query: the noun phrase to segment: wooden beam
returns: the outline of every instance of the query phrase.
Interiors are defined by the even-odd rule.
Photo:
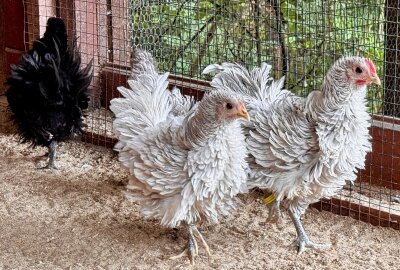
[[[321,201],[314,204],[311,206],[318,209],[328,211],[340,215],[345,216],[349,216],[355,219],[371,224],[375,226],[388,227],[398,230],[400,230],[400,216],[392,214],[385,212],[347,201],[335,198],[330,199],[322,199]]]
[[[110,100],[116,97],[119,97],[120,95],[116,88],[119,86],[123,86],[127,87],[127,80],[129,76],[130,69],[128,67],[113,65],[107,65],[102,69],[101,74],[101,88],[100,103],[102,107],[108,109]],[[196,100],[200,100],[203,96],[205,92],[211,90],[209,82],[201,80],[196,80],[186,77],[179,76],[171,74],[169,77],[170,83],[170,87],[175,86],[179,88],[184,95],[194,96]]]
[[[83,135],[82,140],[87,143],[90,143],[94,145],[102,146],[108,148],[113,148],[116,143],[117,143],[117,139],[108,137],[91,132],[85,132]]]

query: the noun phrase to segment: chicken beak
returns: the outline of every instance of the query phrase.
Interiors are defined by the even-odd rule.
[[[240,117],[242,117],[248,121],[250,121],[250,116],[248,114],[246,109],[244,105],[241,105],[239,109],[239,112],[236,114]]]
[[[377,75],[373,76],[371,79],[371,83],[373,83],[379,86],[381,85],[381,81]]]

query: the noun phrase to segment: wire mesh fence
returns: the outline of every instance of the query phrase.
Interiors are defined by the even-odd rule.
[[[385,87],[369,89],[368,102],[373,119],[371,134],[373,138],[373,153],[367,156],[366,169],[360,172],[355,186],[348,186],[334,199],[320,203],[321,208],[348,215],[380,225],[400,228],[400,121],[395,117],[400,115],[399,99],[400,53],[399,27],[400,23],[400,3],[396,0],[338,0],[334,1],[258,0],[206,0],[202,1],[172,0],[24,0],[26,49],[44,31],[47,17],[58,16],[66,20],[69,36],[77,35],[84,64],[93,57],[95,61],[95,77],[92,83],[92,107],[86,119],[87,126],[85,139],[90,142],[111,147],[115,141],[112,131],[112,115],[108,109],[109,100],[118,95],[115,87],[126,84],[126,78],[129,73],[129,60],[132,47],[137,46],[150,50],[158,61],[160,70],[171,72],[171,83],[183,89],[184,93],[201,98],[203,92],[207,90],[209,77],[200,73],[209,64],[227,61],[240,63],[250,68],[258,66],[263,62],[273,65],[273,75],[276,79],[286,75],[285,87],[299,95],[305,96],[309,92],[320,88],[325,74],[335,60],[344,55],[357,55],[372,58]]]
[[[133,31],[133,43],[146,46],[155,53],[163,69],[194,78],[203,79],[208,77],[201,77],[201,70],[210,63],[220,62],[221,60],[238,62],[250,67],[259,66],[261,62],[267,62],[273,65],[275,77],[286,76],[286,88],[302,95],[320,87],[325,74],[335,59],[343,55],[362,55],[374,59],[379,67],[383,67],[384,57],[384,1],[379,1],[369,4],[361,4],[366,1],[159,1],[134,4],[132,9]],[[382,110],[382,92],[375,89],[369,93],[371,111],[378,112]],[[381,68],[378,73],[384,74]]]

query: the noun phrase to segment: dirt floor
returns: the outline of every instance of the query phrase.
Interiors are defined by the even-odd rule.
[[[160,227],[156,220],[142,220],[135,204],[126,200],[121,193],[129,176],[119,165],[114,154],[111,150],[75,141],[62,144],[58,161],[59,171],[42,171],[35,168],[44,164],[46,150],[42,148],[33,149],[18,143],[14,137],[0,134],[0,269],[191,269],[186,258],[173,261],[167,258],[179,253],[186,242],[186,233],[182,230],[177,231]],[[312,240],[333,243],[331,250],[319,252],[308,250],[303,256],[297,256],[295,250],[289,245],[295,236],[295,231],[287,216],[280,227],[265,223],[268,212],[258,199],[258,195],[254,193],[240,198],[243,204],[233,215],[224,219],[216,226],[204,228],[204,233],[214,254],[209,261],[202,248],[194,269],[389,269],[399,269],[400,241],[400,232],[391,229],[375,227],[350,218],[310,209],[302,221]]]

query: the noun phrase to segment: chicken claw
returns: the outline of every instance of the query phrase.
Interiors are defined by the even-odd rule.
[[[58,169],[55,164],[56,155],[57,143],[56,141],[52,141],[49,146],[49,151],[48,153],[49,161],[47,165],[43,167],[39,167],[38,169],[40,170],[47,169],[53,169],[57,170]]]
[[[331,246],[331,244],[327,243],[316,243],[312,242],[306,235],[306,237],[298,238],[294,240],[292,245],[297,246],[298,250],[298,255],[300,255],[307,249],[305,248],[319,250],[325,249],[329,249]]]
[[[193,267],[195,264],[195,258],[198,254],[198,246],[196,238],[194,234],[195,233],[196,235],[200,240],[203,246],[204,247],[209,258],[211,257],[211,254],[210,249],[203,236],[195,225],[191,224],[188,227],[188,242],[187,246],[183,251],[183,252],[175,256],[170,257],[171,260],[173,260],[181,258],[186,255],[188,256],[191,264]]]
[[[307,248],[320,250],[321,249],[326,249],[331,247],[331,244],[315,243],[311,241],[310,241],[301,223],[299,215],[290,209],[289,208],[289,213],[292,220],[295,226],[297,234],[297,239],[292,243],[298,247],[298,255],[301,255],[305,250]]]

